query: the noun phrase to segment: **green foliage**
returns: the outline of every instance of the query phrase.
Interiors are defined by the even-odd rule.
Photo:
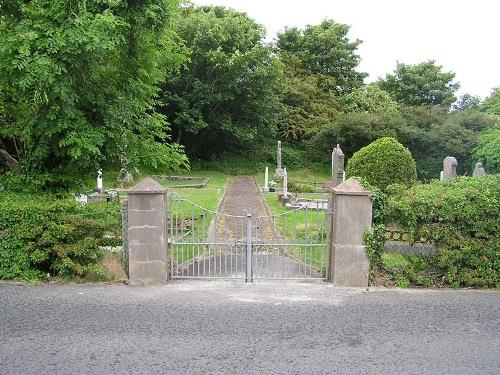
[[[392,99],[388,93],[375,84],[370,84],[370,85],[358,87],[351,92],[341,98],[340,103],[343,111],[347,113],[354,112],[385,113],[394,114],[398,112],[398,103]]]
[[[180,168],[186,166],[187,161],[180,147],[163,143],[168,140],[166,120],[154,110],[158,84],[163,81],[166,72],[175,69],[184,58],[168,26],[177,9],[177,0],[156,0],[144,2],[128,2],[92,0],[84,2],[70,2],[59,0],[38,0],[27,2],[10,1],[8,6],[3,7],[0,25],[0,138],[30,172],[51,172],[57,177],[70,172],[94,169],[105,161],[117,162],[120,156],[126,159],[131,166],[138,166]]]
[[[418,255],[408,255],[388,253],[387,252],[382,254],[381,265],[394,282],[397,287],[404,288],[408,288],[412,286],[416,286],[428,288],[432,286],[442,286],[442,281],[434,266],[435,261],[432,256]]]
[[[490,129],[484,132],[479,136],[476,148],[474,150],[474,156],[476,160],[481,160],[483,164],[486,169],[487,173],[500,173],[500,127],[496,127],[498,128]]]
[[[278,93],[280,86],[281,66],[277,58],[273,56],[271,48],[264,44],[265,29],[244,14],[224,7],[197,7],[187,6],[176,24],[176,30],[190,52],[190,58],[178,73],[170,75],[162,89],[161,98],[164,112],[172,125],[178,141],[186,145],[188,153],[192,156],[205,156],[235,149],[250,148],[273,136],[276,128],[275,124],[276,116],[280,109]]]
[[[500,118],[500,87],[496,87],[492,92],[489,97],[488,97],[481,103],[479,107],[480,111],[484,112],[488,114],[497,118]]]
[[[479,105],[481,101],[479,97],[467,93],[463,95],[453,104],[452,108],[455,111],[475,110],[479,109]]]
[[[365,232],[363,236],[363,243],[365,246],[365,251],[369,261],[370,265],[370,277],[372,280],[376,271],[381,265],[382,254],[384,249],[385,239],[385,226],[382,224],[378,224],[373,227]]]
[[[339,98],[357,88],[362,86],[365,73],[356,72],[360,57],[355,53],[361,41],[350,41],[347,36],[349,26],[337,23],[331,20],[326,20],[318,25],[308,25],[302,30],[295,28],[287,28],[282,33],[278,34],[276,49],[281,60],[284,64],[284,87],[281,101],[285,108],[278,121],[278,131],[282,137],[301,141],[308,140],[322,128],[331,123],[342,109]],[[348,99],[346,105],[353,107],[360,103],[355,101],[359,98],[354,93],[352,98]]]
[[[318,25],[308,25],[302,30],[294,27],[285,29],[282,33],[278,34],[276,45],[278,52],[288,54],[295,55],[312,74],[317,74],[332,77],[336,83],[333,89],[336,93],[348,93],[354,88],[362,85],[363,80],[368,74],[355,71],[361,60],[356,51],[361,41],[350,41],[347,35],[349,31],[349,26],[344,24],[337,23],[332,20],[325,20]]]
[[[347,164],[346,173],[348,177],[355,176],[365,178],[367,182],[383,190],[389,185],[395,183],[400,183],[406,185],[411,185],[416,182],[416,165],[409,151],[395,139],[390,137],[385,137],[379,139],[358,151],[350,158]]]
[[[394,74],[387,74],[385,79],[378,81],[379,86],[391,95],[393,99],[402,104],[411,106],[428,105],[440,105],[448,107],[456,100],[455,93],[459,87],[459,83],[454,83],[455,73],[442,71],[442,66],[436,65],[435,61],[431,60],[415,65],[409,65],[398,62]]]
[[[98,264],[103,254],[100,246],[112,244],[111,239],[115,237],[115,243],[121,227],[119,204],[103,207],[95,206],[81,207],[71,199],[58,199],[50,195],[27,195],[4,193],[0,195],[0,279],[40,280],[48,274],[64,278],[82,277],[90,273],[100,275],[104,272]],[[104,234],[110,234],[111,240],[104,239]]]
[[[449,182],[436,181],[430,184],[415,186],[403,194],[390,197],[388,207],[388,221],[408,232],[412,241],[424,240],[434,243],[438,248],[431,265],[443,283],[455,287],[495,287],[500,285],[500,222],[497,217],[500,210],[500,175],[493,175],[480,178],[459,178]]]

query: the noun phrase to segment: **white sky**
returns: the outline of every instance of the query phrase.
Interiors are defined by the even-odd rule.
[[[368,83],[394,70],[397,61],[409,64],[413,64],[432,59],[436,60],[446,70],[456,72],[456,80],[461,83],[460,95],[466,92],[483,97],[488,96],[492,88],[500,86],[500,0],[455,1],[451,0],[257,0],[191,0],[198,5],[224,5],[245,12],[259,23],[265,26],[270,40],[286,26],[294,26],[303,27],[308,24],[316,24],[327,18],[350,25],[350,39],[359,39],[363,41],[358,52],[362,59],[359,70],[369,72]]]

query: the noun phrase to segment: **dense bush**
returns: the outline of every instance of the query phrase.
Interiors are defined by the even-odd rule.
[[[389,184],[400,183],[406,185],[412,185],[416,180],[416,165],[409,151],[395,139],[390,137],[385,137],[379,139],[355,153],[348,161],[346,173],[348,177],[355,176],[364,178],[368,183],[384,190]]]
[[[487,173],[500,173],[500,127],[488,130],[482,133],[479,138],[477,147],[474,150],[474,157],[478,160],[482,161],[486,169]]]
[[[120,230],[120,204],[100,205],[81,207],[71,199],[58,199],[50,195],[24,195],[9,193],[0,193],[0,279],[14,279],[37,280],[49,275],[65,278],[82,277],[91,272],[99,276],[103,271],[98,264],[103,254],[100,246],[109,245],[112,240],[116,241]],[[104,234],[111,234],[107,240]]]
[[[500,287],[500,175],[493,175],[481,178],[461,178],[448,182],[437,181],[429,184],[415,186],[407,191],[390,197],[388,201],[388,221],[407,231],[412,241],[422,240],[434,243],[439,248],[434,256],[426,260],[427,266],[437,273],[444,284],[454,287]]]

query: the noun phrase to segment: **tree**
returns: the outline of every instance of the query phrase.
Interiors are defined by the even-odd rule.
[[[474,150],[474,155],[475,161],[482,161],[486,169],[487,173],[500,173],[500,127],[497,126],[496,128],[489,129],[482,133],[479,137],[476,148]]]
[[[495,117],[500,118],[500,87],[498,87],[494,89],[493,90],[489,97],[486,98],[480,105],[480,111],[484,112]]]
[[[294,27],[285,29],[282,33],[278,34],[276,45],[277,51],[281,54],[295,55],[310,73],[324,75],[334,78],[335,82],[334,90],[337,94],[350,92],[353,89],[362,85],[363,80],[368,74],[356,71],[360,61],[360,56],[355,53],[361,42],[360,40],[350,41],[347,36],[349,29],[348,25],[341,24],[331,20],[325,20],[318,25],[308,25],[302,30]]]
[[[370,84],[370,85],[358,87],[348,94],[343,96],[340,100],[343,111],[348,113],[351,112],[361,112],[378,113],[382,112],[393,113],[398,113],[398,103],[393,100],[390,95],[375,84]]]
[[[455,111],[476,110],[479,108],[480,101],[481,101],[479,97],[477,96],[472,95],[466,93],[466,94],[462,95],[453,105],[453,110]]]
[[[434,60],[430,60],[416,65],[409,65],[398,62],[393,74],[387,74],[385,79],[378,80],[379,86],[390,94],[393,99],[402,104],[411,106],[428,105],[440,105],[448,107],[456,100],[455,93],[459,89],[459,84],[454,82],[455,73],[451,72],[444,72],[442,66],[436,64]]]
[[[212,153],[244,148],[261,143],[275,134],[276,128],[275,121],[280,109],[278,93],[280,89],[281,66],[277,58],[273,57],[271,48],[263,42],[265,32],[263,28],[244,14],[224,7],[197,7],[190,6],[184,9],[175,29],[190,51],[190,59],[184,65],[178,74],[171,76],[162,89],[161,100],[164,107],[164,112],[173,125],[173,130],[178,141],[183,143],[191,155],[206,156]]]
[[[332,88],[335,88],[335,80],[331,77],[326,75],[310,73],[303,65],[301,61],[294,55],[284,54],[280,56],[284,64],[284,88],[281,101],[284,105],[284,110],[278,121],[278,131],[281,137],[302,141],[308,139],[318,132],[323,127],[332,122],[340,110],[337,96]]]
[[[179,146],[163,143],[168,140],[165,119],[153,109],[159,83],[164,80],[166,71],[175,69],[183,59],[169,26],[177,8],[177,0],[153,0],[145,2],[130,2],[90,0],[83,2],[56,0],[36,0],[31,1],[10,1],[2,5],[2,17],[0,21],[0,132],[2,155],[6,153],[18,159],[26,170],[51,172],[58,176],[71,172],[81,175],[82,171],[93,168],[104,162],[117,162],[119,158],[125,159],[133,166],[141,166],[179,168],[188,162]]]

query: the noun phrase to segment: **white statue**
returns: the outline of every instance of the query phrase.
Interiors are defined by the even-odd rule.
[[[104,192],[103,183],[103,176],[102,169],[99,169],[97,172],[97,189],[96,189],[98,193],[100,193]]]

